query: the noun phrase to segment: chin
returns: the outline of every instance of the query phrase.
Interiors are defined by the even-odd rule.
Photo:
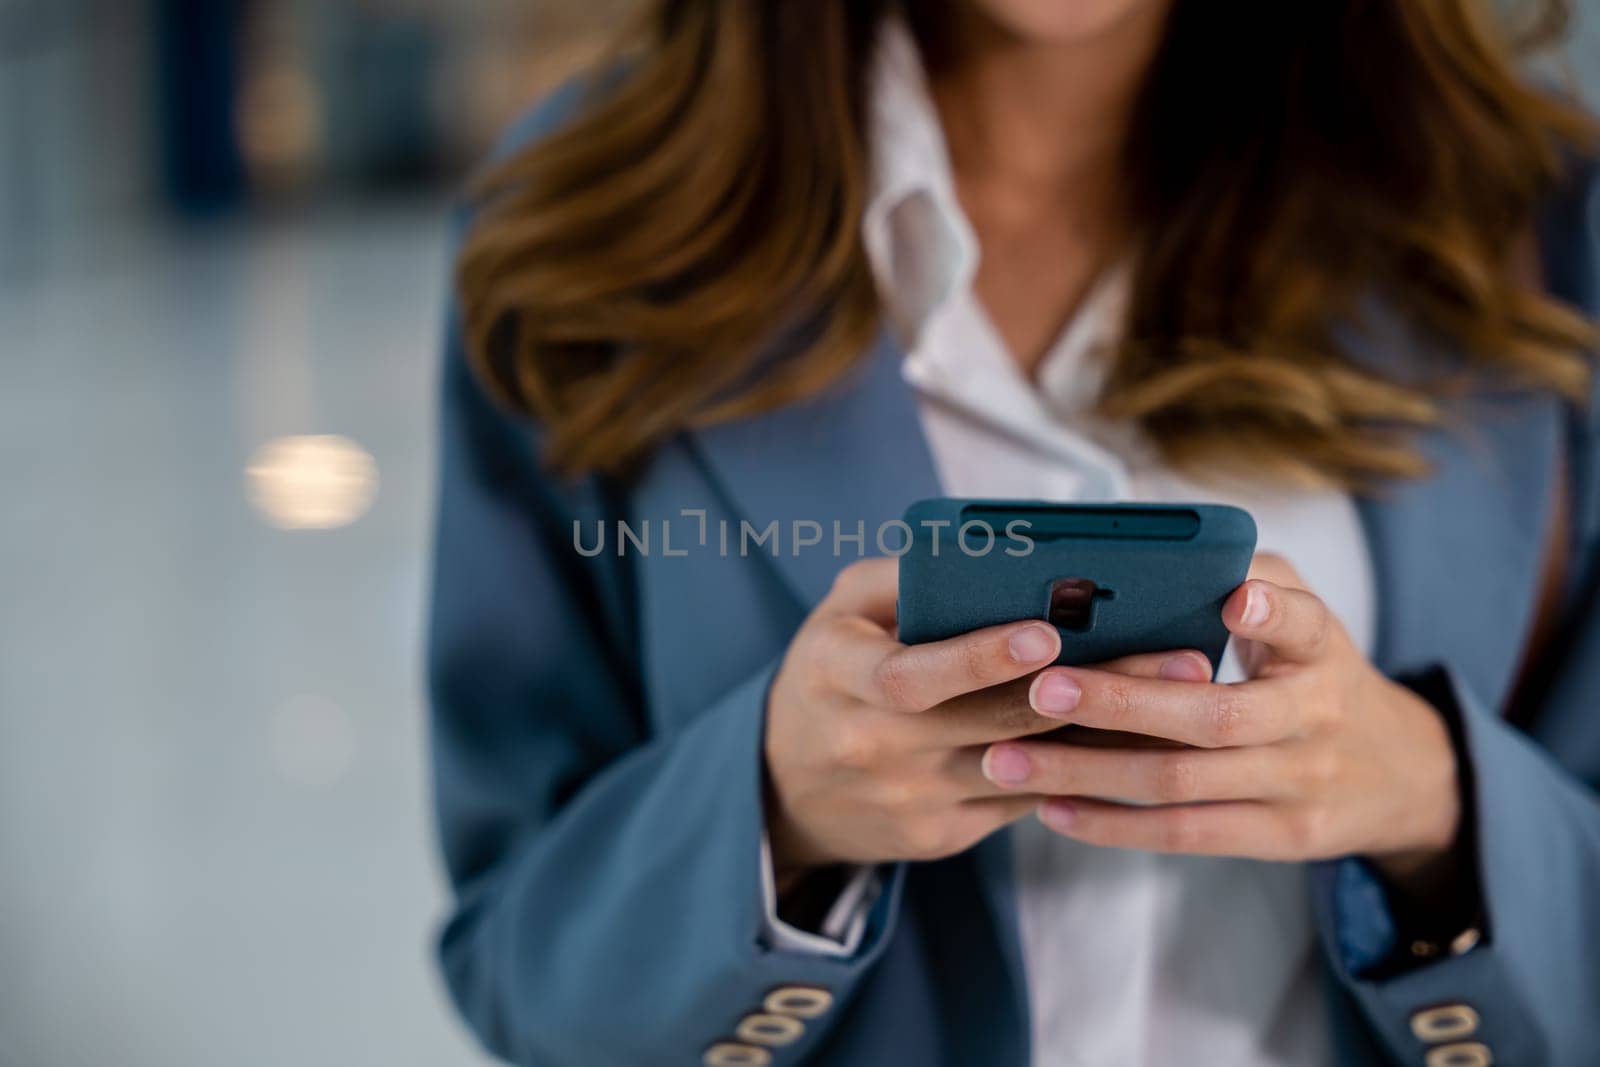
[[[1029,42],[1065,45],[1090,42],[1102,38],[1127,24],[1162,16],[1173,0],[965,0],[976,12],[1008,33]]]

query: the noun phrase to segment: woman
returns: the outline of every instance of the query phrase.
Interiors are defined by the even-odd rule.
[[[467,221],[445,381],[444,465],[431,655],[438,800],[457,907],[442,937],[443,968],[459,1007],[490,1050],[519,1064],[1590,1063],[1600,991],[1600,615],[1594,605],[1600,458],[1590,412],[1597,209],[1585,119],[1519,80],[1501,32],[1467,0],[1210,4],[1164,0],[921,0],[787,4],[662,0],[632,54],[542,106],[510,139]],[[1223,500],[1250,508],[1267,552],[1222,612],[1240,654],[1218,677],[1184,649],[1081,670],[1053,666],[1060,635],[1028,620],[913,649],[894,640],[895,563],[857,559],[910,501],[940,494],[1059,499]]]

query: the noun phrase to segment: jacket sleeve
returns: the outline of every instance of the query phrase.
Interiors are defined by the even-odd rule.
[[[1353,859],[1313,867],[1313,894],[1322,935],[1336,975],[1391,1054],[1399,1063],[1418,1064],[1452,1044],[1480,1044],[1495,1063],[1560,1066],[1593,1062],[1600,1040],[1595,1011],[1600,1002],[1600,762],[1600,605],[1594,594],[1600,587],[1600,384],[1591,405],[1575,413],[1572,440],[1576,476],[1575,525],[1580,534],[1575,627],[1560,684],[1552,689],[1543,716],[1557,715],[1565,727],[1542,730],[1545,748],[1495,713],[1447,664],[1414,684],[1451,722],[1463,768],[1471,821],[1468,854],[1476,853],[1481,940],[1469,950],[1397,972],[1380,963],[1404,953],[1403,938],[1375,875]],[[1546,282],[1553,294],[1592,317],[1600,317],[1600,162],[1592,158],[1574,159],[1568,181],[1552,197],[1540,225]],[[1478,1018],[1474,1031],[1454,1039],[1421,1040],[1413,1026],[1427,1031],[1417,1013],[1464,1004]]]
[[[560,486],[539,473],[528,429],[499,412],[481,392],[456,344],[450,344],[443,374],[442,462],[429,649],[432,749],[439,831],[455,899],[439,948],[445,980],[461,1013],[489,1050],[517,1064],[638,1065],[695,1063],[718,1041],[757,1049],[745,1063],[799,1063],[829,1030],[855,984],[880,952],[896,894],[885,892],[857,951],[846,959],[776,949],[764,943],[760,856],[764,703],[771,667],[764,668],[671,734],[654,734],[643,714],[630,632],[626,575],[615,557],[582,558],[572,547],[572,519],[603,515],[605,493],[594,485]],[[765,1052],[737,1031],[749,1015],[774,1014],[773,1004],[791,1011],[762,1037],[800,1037]],[[800,1000],[769,997],[802,986]]]
[[[1423,1065],[1428,1052],[1455,1044],[1481,1044],[1496,1063],[1557,1066],[1587,1062],[1596,1046],[1594,1006],[1600,1002],[1600,896],[1600,796],[1561,767],[1525,735],[1485,708],[1451,671],[1441,670],[1432,678],[1433,698],[1459,725],[1463,759],[1469,770],[1478,885],[1481,896],[1481,939],[1466,951],[1397,973],[1374,975],[1362,965],[1387,951],[1382,941],[1395,934],[1374,888],[1364,888],[1347,862],[1317,866],[1313,882],[1319,921],[1337,976],[1398,1063]],[[1452,1037],[1429,1032],[1427,1011],[1459,1005],[1469,1008],[1476,1026]]]

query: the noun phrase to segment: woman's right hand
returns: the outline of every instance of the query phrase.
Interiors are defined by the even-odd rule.
[[[1036,808],[1041,798],[996,786],[984,774],[983,759],[990,743],[1060,729],[1077,704],[1078,689],[1063,672],[1044,672],[1060,651],[1059,632],[1040,619],[1010,623],[919,646],[902,645],[894,638],[898,567],[892,558],[856,562],[841,572],[829,593],[798,630],[769,693],[765,750],[769,787],[767,826],[779,890],[812,869],[841,862],[862,863],[938,859],[961,851]],[[1210,678],[1209,666],[1197,652],[1131,658],[1103,668],[1152,677],[1165,668],[1168,677]]]

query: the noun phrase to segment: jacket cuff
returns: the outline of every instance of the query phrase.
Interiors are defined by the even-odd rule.
[[[1551,812],[1524,810],[1542,801],[1529,772],[1548,774],[1528,742],[1500,719],[1484,711],[1453,672],[1436,668],[1407,683],[1436,707],[1449,723],[1457,748],[1463,792],[1465,876],[1474,880],[1482,918],[1475,937],[1462,937],[1456,953],[1447,951],[1430,961],[1398,968],[1393,961],[1407,950],[1407,933],[1379,876],[1365,863],[1353,857],[1312,865],[1312,896],[1319,932],[1336,976],[1390,1053],[1403,1063],[1422,1063],[1429,1053],[1454,1045],[1480,1044],[1495,1063],[1547,1063],[1546,1041],[1521,989],[1519,962],[1496,943],[1512,910],[1539,906],[1527,898],[1528,820],[1547,821]],[[1454,1022],[1439,1029],[1441,1015]]]
[[[767,697],[777,668],[774,664],[727,696],[719,709],[739,724],[719,737],[730,749],[714,756],[720,765],[733,767],[741,778],[738,794],[748,798],[734,836],[741,857],[736,878],[727,887],[739,909],[742,927],[750,933],[741,984],[748,992],[741,998],[728,998],[717,1030],[705,1033],[704,1049],[720,1045],[754,1046],[765,1052],[772,1067],[803,1063],[825,1038],[854,989],[885,950],[896,926],[904,878],[903,863],[884,869],[881,879],[872,867],[866,871],[878,890],[859,915],[854,949],[848,956],[800,951],[769,935],[766,882],[771,872],[764,854],[765,836],[764,735]],[[804,1013],[790,1016],[802,1025],[797,1037],[765,1046],[748,1028],[777,1013],[786,995],[813,998]]]
[[[1375,971],[1395,956],[1402,939],[1380,875],[1362,858],[1352,856],[1315,865],[1325,869],[1318,874],[1328,881],[1327,893],[1331,912],[1334,947],[1344,970],[1352,974],[1362,975]]]
[[[1416,968],[1447,952],[1458,955],[1482,939],[1481,880],[1478,876],[1475,778],[1462,719],[1462,706],[1445,671],[1433,670],[1398,680],[1429,703],[1446,723],[1457,758],[1461,806],[1458,875],[1447,900],[1414,902],[1400,899],[1375,867],[1364,857],[1351,856],[1330,862],[1334,869],[1325,876],[1330,880],[1336,945],[1345,969],[1356,975],[1394,974]]]
[[[786,921],[778,914],[778,903],[769,836],[763,831],[761,839],[761,874],[763,905],[763,931],[767,945],[777,949],[847,958],[855,954],[861,943],[870,911],[881,889],[877,868],[871,865],[859,865],[849,869],[817,929],[809,930]]]

